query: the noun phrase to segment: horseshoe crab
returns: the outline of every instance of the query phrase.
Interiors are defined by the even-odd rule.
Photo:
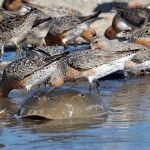
[[[21,118],[40,119],[48,119],[52,120],[63,119],[67,119],[82,118],[97,117],[106,114],[106,109],[104,105],[100,99],[98,95],[96,95],[89,93],[80,93],[82,92],[76,89],[56,89],[58,90],[53,90],[49,92],[40,92],[40,94],[35,94],[31,96],[29,96],[21,106],[18,112],[18,116]]]

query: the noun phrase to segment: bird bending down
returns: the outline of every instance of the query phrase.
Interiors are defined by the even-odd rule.
[[[0,42],[0,47],[1,53],[0,51],[1,59],[4,52],[4,47],[6,43],[15,44],[17,47],[17,49],[20,53],[20,48],[18,44],[19,43],[22,41],[32,28],[37,17],[38,16],[37,11],[35,8],[28,13],[26,15],[18,17],[18,16],[13,17],[9,17],[5,18],[1,21],[0,28],[0,35],[1,33]]]
[[[48,69],[49,71],[49,65],[56,61],[57,61],[62,58],[67,56],[69,52],[65,52],[60,54],[51,56],[50,55],[46,55],[46,57],[32,56],[31,56],[27,58],[23,58],[15,61],[6,66],[3,72],[2,78],[0,86],[0,95],[1,97],[5,97],[14,89],[19,89],[24,88],[28,90],[29,90],[34,86],[39,84],[45,81],[49,76]]]
[[[150,9],[146,8],[122,8],[118,7],[120,8],[115,8],[116,12],[116,14],[112,22],[112,24],[105,32],[105,36],[109,39],[115,39],[117,34],[122,31],[126,31],[137,28],[141,27],[150,21]]]
[[[49,31],[50,27],[50,21],[45,21],[47,22],[44,22],[37,26],[32,28],[31,30],[25,38],[21,43],[21,44],[23,47],[24,48],[27,50],[28,50],[29,47],[40,47],[47,46],[45,39],[46,36]],[[27,53],[28,55],[29,51],[27,51]]]
[[[147,24],[143,26],[140,28],[133,30],[132,30],[128,32],[127,31],[121,32],[118,34],[117,33],[117,38],[123,40],[127,40],[127,41],[136,43],[144,46],[150,48],[150,23],[147,23]]]
[[[123,70],[125,66],[125,63],[133,57],[140,50],[130,50],[123,52],[117,52],[119,51],[109,53],[109,52],[104,51],[97,49],[86,49],[88,50],[84,50],[75,52],[71,52],[66,58],[54,63],[52,67],[54,68],[49,71],[50,75],[49,82],[51,86],[58,87],[56,86],[61,86],[67,81],[86,78],[90,82],[89,91],[91,91],[92,83],[96,82],[98,87],[99,85],[97,81],[98,79],[110,74],[119,70]],[[60,51],[64,51],[65,50],[49,47],[44,48],[46,49],[41,49],[48,53],[52,55],[54,54],[52,53],[60,53]]]
[[[47,45],[52,46],[50,45],[63,44],[65,46],[69,43],[67,42],[73,41],[78,37],[82,36],[82,33],[87,30],[88,30],[90,25],[97,20],[102,19],[98,17],[101,12],[98,12],[93,15],[87,16],[67,16],[55,18],[52,18],[49,32],[45,40],[46,40]]]
[[[91,48],[94,49],[96,48],[109,53],[114,53],[116,51],[123,51],[121,52],[127,51],[133,49],[140,49],[140,51],[136,53],[136,54],[132,59],[127,61],[125,65],[125,72],[130,72],[135,73],[142,70],[150,68],[150,53],[149,48],[145,48],[144,46],[134,43],[129,43],[131,42],[125,41],[121,42],[117,40],[111,40],[111,41],[104,37],[101,37],[97,36],[95,37],[94,37],[91,43]]]

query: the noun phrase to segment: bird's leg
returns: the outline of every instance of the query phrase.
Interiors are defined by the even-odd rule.
[[[0,47],[0,62],[2,62],[2,57],[4,53],[4,44],[1,44]]]
[[[67,44],[63,44],[65,50],[69,49],[68,48],[68,45]]]
[[[92,89],[92,83],[89,83],[89,93],[91,93]]]
[[[0,54],[0,62],[2,62],[2,54]]]
[[[2,53],[0,53],[0,62],[2,62]]]
[[[26,47],[25,48],[26,57],[29,57],[29,49],[30,48]]]
[[[125,81],[127,80],[129,75],[128,76],[128,72],[124,70],[123,72]]]
[[[42,46],[46,47],[47,45],[45,39],[42,39],[40,45],[40,47],[44,47]]]
[[[78,80],[76,79],[74,80],[72,80],[73,86],[74,86],[78,85]]]
[[[18,55],[18,58],[22,58],[23,55],[22,54],[23,51],[22,50],[18,44],[16,44],[16,59]]]
[[[4,119],[6,116],[7,115],[6,108],[5,109],[0,111],[0,119]]]
[[[47,86],[49,82],[49,79],[45,81],[44,82],[44,87],[48,87]]]
[[[100,93],[99,89],[100,85],[98,81],[96,81],[96,86],[97,94],[100,95]]]

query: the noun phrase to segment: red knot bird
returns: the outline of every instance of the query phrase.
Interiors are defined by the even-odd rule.
[[[65,46],[70,41],[72,41],[78,37],[80,37],[83,33],[84,31],[88,30],[90,25],[94,22],[102,18],[98,17],[101,12],[98,12],[94,14],[89,16],[67,16],[55,18],[54,17],[51,21],[50,29],[47,37],[46,38],[46,43],[47,41],[48,45],[63,44]],[[90,31],[93,32],[94,35],[94,31]]]
[[[0,26],[0,34],[1,32],[0,41],[0,45],[1,51],[0,55],[2,56],[4,52],[4,46],[7,44],[12,45],[16,45],[17,49],[17,52],[21,53],[21,49],[19,45],[29,33],[33,27],[35,27],[42,23],[51,19],[51,18],[38,19],[38,16],[42,15],[40,11],[36,9],[32,9],[30,12],[25,15],[21,16],[7,17],[2,20]]]
[[[86,78],[90,82],[89,90],[91,90],[93,82],[97,82],[97,89],[99,84],[98,84],[97,80],[103,77],[119,70],[123,70],[127,61],[132,58],[136,54],[138,50],[131,50],[123,52],[118,52],[110,53],[97,49],[88,49],[80,51],[75,52],[71,52],[66,54],[64,49],[62,47],[61,49],[55,46],[51,46],[53,47],[48,47],[40,49],[36,49],[36,52],[40,52],[40,54],[42,50],[42,55],[35,55],[34,57],[24,58],[13,62],[8,65],[4,70],[1,82],[0,93],[1,96],[7,96],[11,90],[15,89],[24,88],[30,90],[34,86],[39,84],[49,79],[49,83],[54,87],[58,87],[62,85],[67,81]],[[49,60],[47,56],[51,56]]]
[[[23,58],[15,61],[11,63],[6,66],[3,72],[2,78],[0,86],[0,95],[1,97],[5,97],[14,89],[19,89],[24,88],[28,90],[29,90],[34,86],[39,84],[43,82],[47,79],[49,78],[49,69],[50,71],[49,65],[62,58],[67,56],[69,52],[64,52],[64,53],[56,55],[51,56],[49,55],[45,55],[48,57],[31,56],[27,58]]]
[[[43,12],[47,15],[53,17],[69,16],[67,15],[71,16],[77,16],[75,15],[80,16],[81,14],[81,13],[75,9],[63,6],[49,5],[46,7],[38,5],[38,3],[34,3],[33,1],[29,0],[4,0],[3,5],[2,3],[2,7],[6,10],[11,11],[23,11],[29,7],[37,8],[39,10]]]
[[[131,43],[127,41],[119,42],[121,41],[115,40],[108,40],[107,38],[103,37],[95,36],[97,37],[94,37],[91,43],[91,47],[94,49],[97,48],[103,51],[109,52],[109,53],[117,51],[127,51],[131,49],[140,49],[140,51],[131,59],[126,62],[125,67],[124,73],[129,72],[129,71],[136,74],[136,72],[138,72],[142,70],[149,69],[150,67],[150,49],[143,46],[135,43]]]
[[[49,71],[50,77],[48,82],[51,86],[56,87],[62,86],[66,81],[68,81],[87,78],[90,84],[89,89],[89,91],[91,91],[93,82],[94,83],[95,81],[98,89],[99,85],[97,81],[99,79],[110,74],[119,70],[123,70],[125,66],[125,63],[135,55],[139,50],[129,50],[124,52],[120,52],[116,51],[111,53],[97,49],[88,49],[84,50],[75,52],[71,52],[67,57],[53,64],[53,69]],[[60,51],[64,51],[63,49],[59,49],[50,47],[45,47],[47,48],[41,49],[50,54],[53,55],[53,53],[60,53]]]
[[[116,38],[116,34],[122,31],[126,31],[136,28],[138,28],[144,25],[148,22],[150,21],[150,9],[144,8],[116,8],[117,13],[114,18],[112,22],[112,24],[105,32],[105,36],[110,39],[112,39]]]
[[[123,40],[127,40],[127,41],[136,43],[144,46],[150,48],[150,23],[147,23],[147,24],[143,26],[140,28],[133,30],[126,32],[128,31],[120,32],[118,35],[117,33],[117,38]]]
[[[146,8],[150,8],[150,2],[147,0],[132,0],[128,2],[128,7],[131,8],[143,8],[141,7]]]
[[[38,10],[34,9],[32,11],[23,16],[18,17],[18,16],[13,17],[9,17],[5,18],[1,21],[0,28],[0,35],[1,33],[0,40],[1,56],[3,55],[4,51],[4,47],[6,43],[8,43],[13,44],[17,46],[17,50],[20,51],[20,47],[19,47],[18,43],[22,41],[32,28],[37,17],[38,16],[37,11]]]
[[[49,33],[50,25],[50,21],[45,21],[47,22],[44,22],[35,27],[34,26],[31,30],[21,43],[22,45],[22,46],[26,47],[30,46],[34,47],[33,46],[37,47],[37,46],[41,47],[39,46],[45,46],[47,45],[45,40],[45,36],[46,38],[48,31]]]

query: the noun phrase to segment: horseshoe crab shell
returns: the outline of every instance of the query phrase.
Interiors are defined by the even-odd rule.
[[[100,116],[106,112],[105,106],[102,103],[99,96],[89,93],[82,93],[78,90],[74,89],[59,89],[57,90],[53,90],[47,93],[48,92],[41,92],[35,96],[31,96],[27,98],[23,104],[21,106],[18,112],[19,117],[24,118],[35,118],[40,117],[38,118],[53,119],[63,119],[82,118],[93,117]]]

